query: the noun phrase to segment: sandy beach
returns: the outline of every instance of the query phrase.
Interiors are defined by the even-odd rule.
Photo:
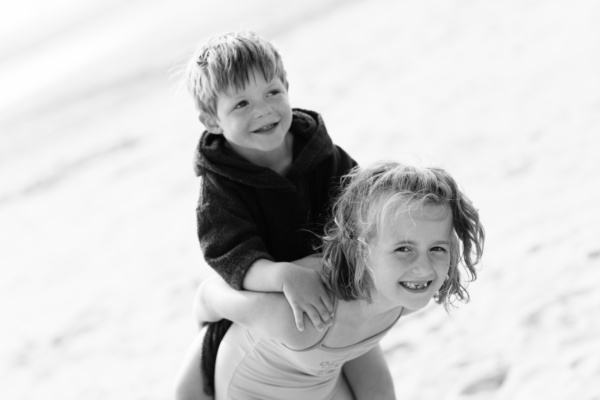
[[[544,0],[490,2],[426,0],[421,2],[309,0],[291,4],[272,1],[106,0],[40,2],[20,2],[0,18],[0,183],[0,316],[0,398],[26,400],[153,400],[173,398],[175,372],[195,332],[190,306],[195,288],[211,272],[202,259],[196,237],[194,216],[199,184],[192,170],[192,155],[202,129],[188,94],[178,88],[177,73],[200,39],[213,33],[250,28],[273,41],[282,53],[288,74],[292,106],[320,111],[334,140],[364,165],[380,159],[415,160],[440,164],[452,172],[480,211],[488,236],[478,280],[469,286],[471,301],[448,314],[436,304],[401,321],[382,342],[394,379],[398,399],[489,400],[600,400],[600,134],[600,2]]]

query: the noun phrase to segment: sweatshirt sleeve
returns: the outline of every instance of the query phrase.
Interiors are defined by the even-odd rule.
[[[259,259],[273,260],[266,247],[259,235],[258,229],[247,208],[239,199],[235,192],[203,176],[201,187],[201,191],[197,209],[197,231],[201,249],[207,263],[234,289],[241,290],[244,278],[251,265]]]

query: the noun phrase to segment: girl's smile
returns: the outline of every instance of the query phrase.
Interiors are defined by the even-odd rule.
[[[421,293],[427,290],[427,289],[431,284],[434,280],[429,280],[427,281],[416,282],[408,281],[403,281],[399,282],[400,286],[401,286],[405,289],[411,292],[417,293]]]
[[[385,219],[377,237],[373,241],[369,258],[369,265],[373,271],[375,288],[371,293],[378,293],[378,298],[391,306],[402,306],[414,311],[426,306],[443,284],[448,272],[450,261],[450,246],[452,227],[452,213],[448,208],[438,205],[426,204],[416,210],[388,215]]]

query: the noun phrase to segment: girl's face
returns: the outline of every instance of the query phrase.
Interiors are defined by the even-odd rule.
[[[393,307],[401,306],[414,311],[425,307],[441,287],[448,273],[450,261],[450,248],[452,228],[452,211],[447,207],[429,204],[408,212],[393,213],[385,218],[378,235],[371,243],[370,254],[367,261],[373,271],[374,285],[371,294],[374,302],[383,302],[382,305]]]

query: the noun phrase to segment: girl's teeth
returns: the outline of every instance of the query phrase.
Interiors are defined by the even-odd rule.
[[[429,287],[430,282],[428,282],[421,284],[417,284],[410,282],[402,282],[402,285],[407,287],[407,288],[415,290],[416,289],[422,289],[427,287],[428,285]]]

